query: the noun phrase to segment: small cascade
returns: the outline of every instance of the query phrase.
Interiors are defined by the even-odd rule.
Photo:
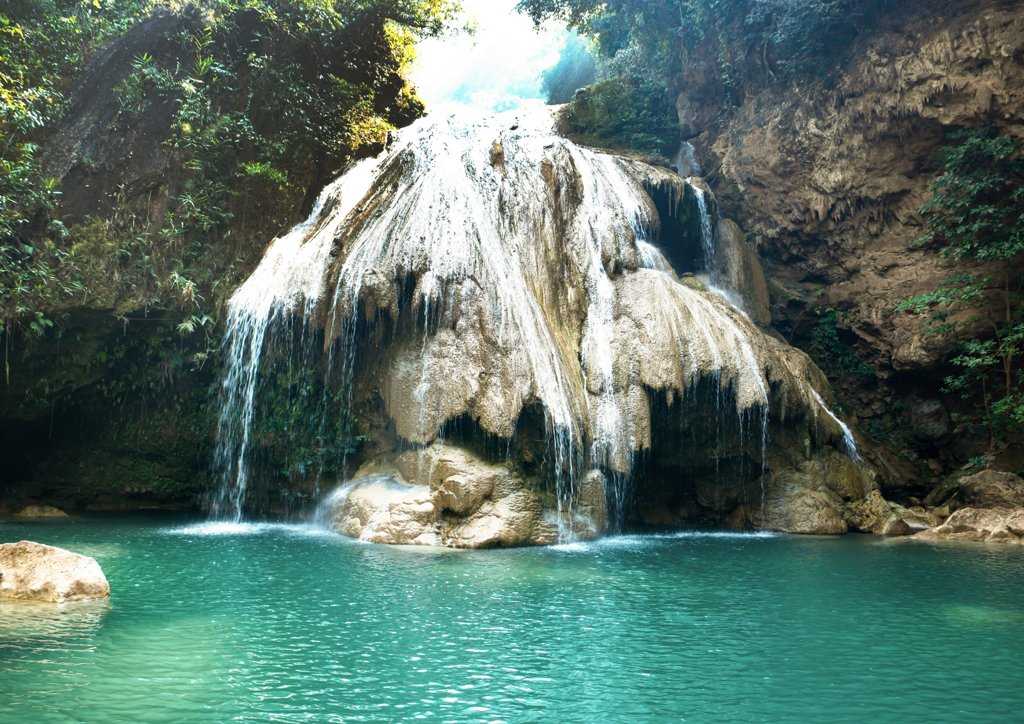
[[[677,173],[682,177],[702,176],[702,170],[699,162],[696,157],[696,152],[694,146],[687,141],[683,141],[678,150],[674,162],[674,166]]]
[[[310,215],[286,234],[272,242],[256,271],[238,288],[229,301],[224,346],[226,371],[221,385],[219,418],[214,458],[214,470],[222,483],[211,503],[213,518],[235,521],[241,520],[250,476],[249,457],[261,363],[268,331],[274,322],[298,311],[304,328],[308,326],[311,315],[323,292],[324,272],[335,237],[351,210],[369,189],[376,163],[369,159],[359,163],[349,172],[325,188],[318,198]]]
[[[848,425],[839,418],[827,405],[817,390],[812,387],[808,386],[809,391],[817,406],[838,426],[842,433],[843,444],[850,459],[857,463],[862,461],[855,439],[851,430]]]
[[[689,183],[694,193],[699,216],[699,226],[701,239],[704,251],[705,268],[709,277],[714,278],[715,274],[714,268],[715,260],[715,238],[714,229],[708,205],[705,191],[695,184]]]
[[[658,247],[648,241],[640,240],[637,243],[638,260],[640,268],[653,270],[670,273],[674,273],[671,265]]]

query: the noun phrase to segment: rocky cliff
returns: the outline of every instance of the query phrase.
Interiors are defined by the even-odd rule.
[[[984,434],[956,421],[964,403],[940,392],[953,342],[947,337],[926,334],[923,318],[896,311],[901,299],[933,288],[951,273],[938,256],[913,244],[923,231],[918,212],[937,173],[936,154],[958,130],[990,126],[1018,138],[1024,136],[1024,20],[1019,3],[988,0],[946,0],[895,4],[859,34],[850,48],[796,76],[774,71],[772,59],[757,52],[739,56],[741,87],[728,93],[719,85],[719,68],[700,59],[702,50],[689,54],[677,104],[682,132],[693,144],[726,213],[740,221],[764,263],[770,286],[772,323],[788,340],[814,353],[838,389],[844,409],[875,442],[871,454],[883,472],[883,484],[895,495],[923,495],[937,479],[985,450]],[[1001,454],[1001,463],[1014,469],[1022,464],[1011,448]]]

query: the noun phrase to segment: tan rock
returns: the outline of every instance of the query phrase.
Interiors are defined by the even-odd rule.
[[[889,537],[898,537],[912,535],[914,531],[905,520],[893,514],[885,523],[881,530],[881,535]]]
[[[357,479],[343,488],[335,497],[331,515],[335,528],[342,534],[368,542],[407,545],[439,545],[438,516],[430,497],[430,490],[426,486],[412,485],[382,474]]]
[[[1002,507],[1010,508],[1017,507],[1024,507],[1024,479],[1012,473],[993,470],[984,470],[973,475],[960,478],[959,483],[960,497],[963,502],[973,507],[989,508]]]
[[[843,506],[842,498],[830,490],[811,487],[814,483],[799,472],[789,471],[773,481],[768,490],[762,509],[754,514],[757,527],[790,533],[820,535],[839,535],[847,532],[848,526],[842,514]]]
[[[1020,544],[1024,542],[1024,508],[963,508],[953,513],[943,524],[917,534],[913,539],[928,541],[958,541],[1004,543]]]
[[[355,480],[331,497],[329,516],[336,530],[348,536],[375,543],[445,546],[463,548],[508,547],[551,544],[558,540],[559,522],[557,506],[538,491],[535,485],[505,464],[488,463],[464,448],[437,442],[429,447],[380,460],[360,469]],[[583,538],[599,536],[607,527],[603,478],[586,475],[580,485],[579,504],[574,507],[572,520],[566,519],[561,525]]]
[[[64,511],[56,507],[47,505],[28,505],[23,508],[14,515],[19,518],[37,519],[50,518],[64,518],[68,517]]]
[[[741,298],[743,308],[758,325],[766,326],[771,324],[770,300],[767,281],[760,260],[754,247],[748,243],[745,235],[737,224],[729,219],[722,219],[718,226],[718,248],[720,263],[719,272],[727,282],[730,289],[735,290]]]
[[[848,509],[848,519],[853,527],[859,530],[885,536],[899,536],[910,535],[941,523],[939,516],[922,508],[908,508],[885,500],[877,489],[870,491],[864,498],[850,503]]]
[[[68,601],[95,599],[110,597],[110,588],[107,580],[96,560],[59,548],[28,541],[21,541],[17,543],[0,544],[0,600],[19,600],[61,603]]]

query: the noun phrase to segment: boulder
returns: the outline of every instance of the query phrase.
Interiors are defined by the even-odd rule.
[[[943,524],[914,535],[914,540],[933,541],[963,541],[1019,544],[1024,543],[1024,508],[962,508],[951,515]]]
[[[19,518],[37,519],[48,518],[65,518],[69,516],[62,510],[53,506],[45,505],[27,505],[14,515]]]
[[[334,496],[332,518],[335,529],[347,536],[374,543],[417,545],[438,545],[437,516],[428,487],[409,484],[394,477],[383,475],[373,475],[355,479]]]
[[[1024,507],[1024,479],[1012,473],[987,469],[974,474],[947,479],[934,488],[925,499],[925,504],[934,507],[947,504],[951,509],[964,506],[979,508],[1012,507]]]
[[[537,485],[505,464],[487,462],[464,448],[437,442],[425,448],[382,458],[360,469],[353,480],[328,499],[329,517],[335,530],[345,535],[374,543],[418,545],[440,545],[459,548],[507,547],[552,544],[558,540],[559,523],[557,505],[542,494]],[[607,523],[600,472],[585,475],[572,520],[563,521],[580,537],[591,538],[605,531]]]
[[[847,532],[848,526],[842,514],[842,499],[832,491],[825,489],[816,489],[805,485],[798,475],[785,475],[769,487],[762,509],[754,515],[756,527],[789,533],[819,535],[839,535]]]
[[[29,541],[14,543],[0,544],[0,600],[18,600],[60,603],[68,601],[96,599],[109,597],[110,589],[107,579],[95,559],[77,554],[63,549]]]
[[[913,530],[905,520],[896,515],[891,515],[883,525],[879,534],[888,537],[898,537],[913,535]]]
[[[993,470],[984,470],[973,475],[961,478],[959,489],[961,500],[972,507],[987,508],[1008,507],[1006,508],[1024,507],[1024,479],[1012,473]]]
[[[940,516],[923,508],[908,508],[885,500],[878,490],[872,490],[865,497],[850,504],[848,509],[849,513],[848,519],[852,527],[862,531],[890,537],[910,535],[940,524]]]

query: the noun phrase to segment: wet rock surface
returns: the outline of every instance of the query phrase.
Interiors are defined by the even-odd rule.
[[[269,373],[262,354],[280,319],[308,330],[303,336],[323,349],[328,374],[340,388],[353,390],[353,407],[370,433],[355,480],[336,501],[335,526],[345,534],[377,542],[443,544],[458,547],[521,546],[600,534],[609,526],[623,526],[637,495],[638,457],[658,458],[665,467],[681,445],[663,428],[683,419],[697,438],[680,462],[702,476],[726,462],[741,479],[735,481],[745,492],[764,475],[771,479],[762,512],[747,514],[747,523],[792,532],[843,533],[849,526],[845,508],[869,489],[834,458],[857,458],[854,434],[829,407],[828,381],[808,356],[757,325],[766,321],[766,284],[755,255],[736,225],[723,222],[717,234],[714,197],[700,178],[685,180],[658,165],[575,145],[556,133],[548,110],[508,116],[426,119],[404,130],[381,158],[363,162],[325,189],[309,219],[272,244],[258,269],[231,297],[225,350],[228,361],[217,463],[233,513],[245,505],[257,387],[245,383]],[[505,450],[489,457],[470,453],[476,443]],[[715,282],[740,285],[735,302]],[[662,227],[679,230],[686,239],[661,238]],[[321,349],[295,350],[319,362]]]

